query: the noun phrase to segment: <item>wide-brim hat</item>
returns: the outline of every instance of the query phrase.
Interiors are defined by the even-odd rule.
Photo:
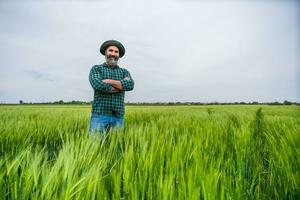
[[[105,41],[101,46],[100,48],[100,52],[102,55],[106,55],[105,54],[106,49],[110,46],[116,46],[119,50],[119,57],[123,57],[125,53],[125,49],[123,45],[118,41],[114,40],[107,40],[109,41]]]

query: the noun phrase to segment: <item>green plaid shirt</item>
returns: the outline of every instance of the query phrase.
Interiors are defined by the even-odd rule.
[[[94,90],[94,98],[92,106],[92,112],[98,114],[109,116],[120,117],[124,117],[124,101],[125,91],[133,90],[134,86],[134,82],[129,72],[125,69],[118,66],[114,67],[111,67],[104,63],[100,65],[94,65],[91,70],[89,75],[89,79],[90,83]],[[102,82],[102,79],[112,79],[120,81],[123,89],[117,93],[108,93],[113,88],[110,84]],[[127,78],[124,77],[129,77],[129,79]]]

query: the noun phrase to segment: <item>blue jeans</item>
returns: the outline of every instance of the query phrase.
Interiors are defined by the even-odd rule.
[[[109,116],[101,115],[94,113],[92,113],[90,123],[90,127],[89,131],[91,132],[95,132],[96,131],[101,133],[99,134],[102,134],[109,131],[112,128],[118,128],[123,129],[124,127],[124,119],[123,117],[117,118],[119,117],[113,117]]]

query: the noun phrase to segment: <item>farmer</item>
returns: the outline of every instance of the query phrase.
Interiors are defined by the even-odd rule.
[[[114,40],[108,40],[103,43],[100,48],[100,53],[105,56],[105,62],[102,64],[93,66],[89,74],[89,81],[94,91],[94,98],[92,106],[92,111],[90,123],[90,132],[99,131],[101,136],[104,132],[108,132],[111,128],[115,127],[124,128],[124,99],[125,91],[129,91],[133,90],[134,86],[134,82],[130,74],[126,69],[119,67],[118,62],[119,58],[123,57],[125,53],[125,49],[123,45],[118,41]]]

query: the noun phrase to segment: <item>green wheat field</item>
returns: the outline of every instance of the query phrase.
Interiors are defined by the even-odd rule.
[[[224,106],[126,106],[125,131],[115,130],[106,135],[101,144],[98,136],[88,133],[91,106],[63,105],[25,105],[5,106],[1,105],[0,110],[0,199],[137,199],[272,199],[300,199],[300,106],[233,105]]]

